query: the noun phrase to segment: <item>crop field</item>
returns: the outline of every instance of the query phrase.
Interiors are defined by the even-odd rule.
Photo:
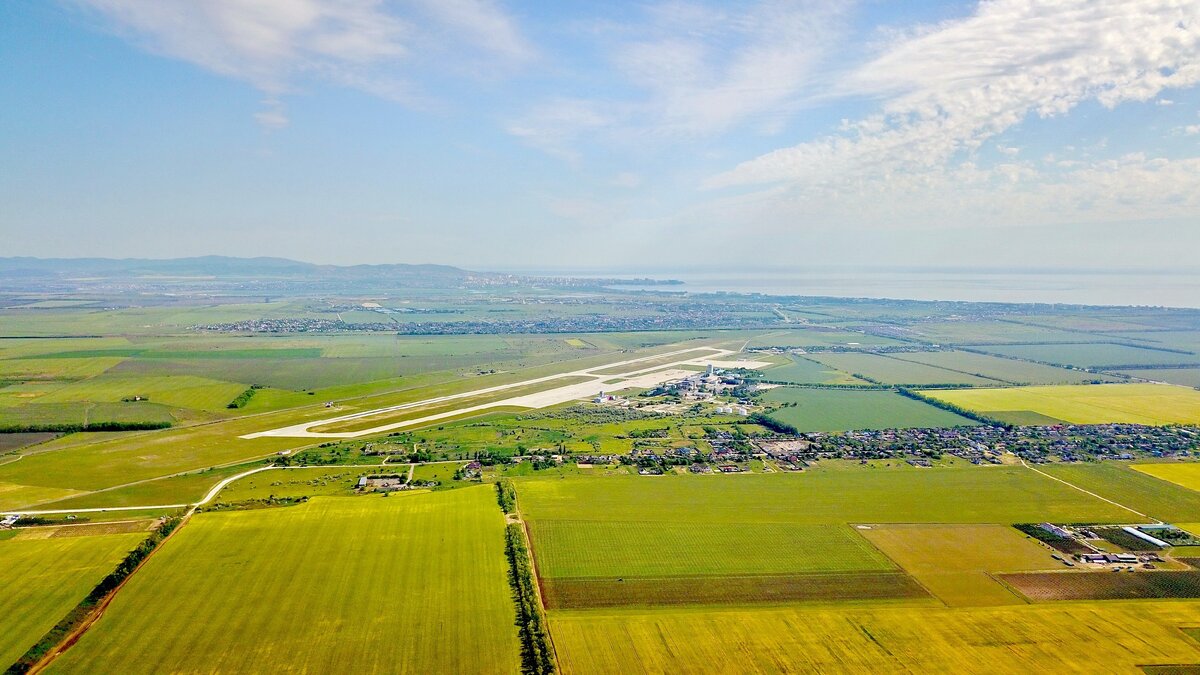
[[[812,355],[812,358],[834,369],[868,378],[886,384],[903,384],[920,385],[943,384],[995,385],[997,380],[948,369],[900,359],[889,356],[863,353],[823,353]]]
[[[328,495],[348,495],[352,493],[359,476],[379,471],[375,469],[351,467],[328,466],[319,467],[275,469],[259,472],[238,480],[225,487],[215,499],[215,503],[231,503],[254,499],[309,497]],[[407,470],[407,466],[403,466],[398,469]]]
[[[768,334],[752,338],[747,346],[751,348],[758,347],[798,347],[821,346],[838,346],[847,347],[903,344],[897,340],[881,336],[837,330],[807,329],[793,329],[789,330],[773,331]]]
[[[729,574],[774,574],[816,572],[848,572],[895,569],[888,560],[847,526],[748,522],[699,525],[693,522],[577,521],[537,519],[529,527],[540,575],[547,578],[706,576]]]
[[[807,358],[791,355],[787,355],[788,363],[767,369],[763,369],[765,379],[774,382],[801,384],[868,384],[848,374],[829,367]]]
[[[110,423],[172,423],[175,419],[167,407],[149,402],[127,403],[33,403],[17,407],[0,406],[0,427],[17,427],[40,426],[60,424],[79,425]]]
[[[1020,466],[966,467],[902,470],[860,468],[856,465],[840,470],[815,469],[799,474],[755,474],[732,477],[696,476],[574,478],[516,480],[521,512],[530,520],[575,520],[709,524],[754,522],[759,523],[831,524],[862,523],[948,523],[1095,522],[1122,523],[1137,520],[1137,515]]]
[[[1134,470],[1176,485],[1180,485],[1193,491],[1200,491],[1200,463],[1147,463],[1131,465]]]
[[[1191,364],[1200,364],[1200,355],[1113,344],[1089,343],[1052,345],[1043,344],[992,346],[985,348],[989,352],[1047,363],[1080,367],[1098,367]]]
[[[1200,494],[1186,484],[1182,488],[1166,476],[1173,474],[1186,476],[1189,472],[1200,480],[1200,464],[1139,464],[1131,465],[1115,462],[1077,463],[1071,464],[1051,463],[1038,467],[1042,471],[1157,519],[1168,521],[1200,521]],[[1177,466],[1184,471],[1174,470]]]
[[[39,403],[46,402],[61,403],[79,401],[108,402],[116,403],[128,398],[139,396],[151,402],[174,407],[213,411],[224,411],[229,402],[246,388],[245,385],[192,376],[157,376],[133,377],[107,374],[58,389],[36,399]]]
[[[1200,423],[1200,391],[1175,386],[1146,384],[1112,384],[1021,387],[994,389],[968,389],[925,391],[926,395],[984,414],[994,411],[1029,411],[1074,424],[1131,423],[1152,425]]]
[[[1200,602],[1175,601],[1102,604],[1097,603],[979,608],[952,608],[887,606],[862,608],[743,608],[718,611],[610,610],[550,612],[551,630],[563,671],[567,675],[602,672],[990,672],[1056,672],[1068,667],[1074,672],[1138,672],[1143,664],[1200,664],[1200,645],[1185,635],[1179,626],[1195,626]]]
[[[758,604],[860,602],[932,602],[928,592],[908,574],[894,571],[805,573],[784,575],[728,575],[712,576],[548,578],[540,580],[544,601],[549,610],[627,607],[657,607],[695,605],[726,606]]]
[[[954,370],[979,376],[1019,384],[1075,384],[1097,379],[1114,379],[1101,375],[1054,367],[1031,362],[961,351],[949,352],[920,352],[891,354],[891,358],[927,364],[932,366]]]
[[[973,321],[939,322],[922,323],[914,327],[915,334],[929,342],[945,345],[973,345],[1019,343],[1075,343],[1087,341],[1087,336],[1079,333],[1056,329],[1001,321],[980,320]],[[1100,340],[1106,338],[1094,338]]]
[[[1024,602],[992,577],[991,573],[1054,569],[1062,565],[1051,557],[1052,551],[1029,539],[1014,528],[997,525],[877,525],[859,531],[926,588],[949,606],[983,606],[1020,604]]]
[[[1200,388],[1200,368],[1164,368],[1162,369],[1136,369],[1119,371],[1121,374],[1158,382],[1163,382],[1196,388]]]
[[[37,508],[55,510],[79,508],[98,508],[195,503],[205,496],[209,490],[223,479],[251,469],[256,464],[239,464],[156,479],[108,490],[87,493],[61,500],[39,504]]]
[[[413,673],[444,672],[518,672],[519,650],[504,556],[503,520],[490,485],[446,492],[397,494],[388,497],[322,498],[294,507],[197,515],[130,580],[97,624],[53,665],[58,672],[223,672],[338,671],[353,663],[355,669]]]
[[[1091,572],[1032,572],[1000,575],[1003,580],[1033,601],[1082,600],[1119,600],[1185,598],[1200,598],[1200,570],[1162,570],[1158,571],[1137,573]]]
[[[874,390],[858,391],[839,389],[811,389],[780,387],[766,391],[763,400],[769,403],[797,404],[772,411],[771,417],[794,426],[802,431],[841,431],[865,429],[943,427],[975,425],[974,421],[889,391]]]
[[[146,536],[142,533],[62,537],[0,539],[0,569],[4,570],[4,583],[0,585],[0,615],[3,619],[3,628],[0,632],[0,663],[11,664],[49,630],[103,578],[113,570],[118,562]]]

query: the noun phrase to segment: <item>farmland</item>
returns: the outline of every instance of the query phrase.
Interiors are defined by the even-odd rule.
[[[1200,475],[1200,464],[1145,464],[1127,465],[1119,463],[1099,463],[1051,464],[1040,467],[1042,471],[1146,514],[1152,518],[1170,521],[1200,521],[1200,492],[1195,491],[1195,486],[1183,485],[1192,489],[1184,489],[1169,480],[1166,475]]]
[[[975,375],[967,372],[929,365],[913,361],[908,361],[886,355],[850,353],[813,354],[812,358],[834,369],[865,377],[885,384],[901,384],[920,385],[943,384],[994,385],[996,380]]]
[[[998,354],[1048,363],[1081,367],[1104,367],[1173,364],[1200,364],[1200,355],[1118,344],[1087,343],[1083,344],[1035,345],[1010,345],[985,347],[986,351]]]
[[[604,672],[799,672],[1045,672],[1064,667],[1064,654],[1070,654],[1070,666],[1081,672],[1140,672],[1138,666],[1149,664],[1192,664],[1200,662],[1200,649],[1178,626],[1194,625],[1200,603],[1174,601],[1056,606],[937,609],[929,607],[813,608],[734,608],[711,612],[608,610],[551,612],[550,624],[564,674]]]
[[[859,531],[948,606],[981,606],[1021,604],[1022,600],[991,577],[992,572],[1054,569],[1060,565],[1046,548],[1032,542],[1013,528],[1000,525],[876,525]]]
[[[892,358],[920,363],[972,374],[986,378],[1020,384],[1075,384],[1097,379],[1105,379],[1105,376],[1012,359],[1007,359],[988,355],[962,351],[937,351],[894,354]]]
[[[748,475],[720,480],[709,477],[674,476],[652,479],[634,476],[520,481],[517,487],[523,514],[532,521],[549,519],[697,523],[746,523],[746,514],[753,514],[753,522],[812,524],[883,523],[989,523],[1006,524],[1024,522],[1125,522],[1138,516],[1019,466],[978,468],[972,467],[911,471],[862,468],[811,471],[796,475]]]
[[[850,375],[804,357],[788,355],[788,363],[764,370],[765,378],[772,382],[778,382],[798,384],[868,384]]]
[[[1013,523],[1120,525],[1161,519],[1186,525],[1200,521],[1200,496],[1190,462],[1144,463],[1151,457],[1190,457],[1189,428],[1002,428],[985,425],[895,391],[903,385],[1007,421],[1044,425],[1066,420],[1187,421],[1195,405],[1191,388],[1111,383],[1120,375],[1036,364],[1027,356],[979,353],[1024,350],[1109,365],[1132,355],[1177,358],[1195,342],[1186,317],[1143,309],[1128,317],[1106,311],[1021,314],[995,305],[976,314],[966,305],[747,299],[735,314],[774,324],[765,328],[397,336],[415,324],[438,327],[466,321],[500,330],[641,315],[653,326],[679,304],[701,317],[708,299],[612,298],[527,289],[517,293],[429,294],[415,307],[289,299],[196,306],[191,300],[99,311],[94,304],[49,304],[22,314],[0,308],[6,334],[65,335],[73,315],[80,337],[0,339],[0,418],[54,420],[135,415],[172,422],[172,429],[13,436],[0,446],[0,508],[53,511],[34,515],[70,527],[0,531],[0,555],[9,545],[137,538],[157,505],[195,503],[225,478],[263,468],[224,487],[138,570],[79,641],[50,664],[53,672],[218,672],[392,670],[403,672],[515,672],[522,655],[494,481],[512,481],[517,497],[513,532],[524,530],[561,672],[869,670],[1044,670],[1063,649],[1078,657],[1071,666],[1110,672],[1132,664],[1200,664],[1200,648],[1177,629],[1194,623],[1195,602],[1050,601],[1048,587],[1068,569]],[[1091,592],[1055,591],[1067,597],[1158,597],[1187,588],[1191,576],[1142,578],[1184,567],[1170,560],[1153,572],[1104,576],[1071,570]],[[414,481],[438,481],[435,489],[361,495],[354,484],[365,473],[409,474]],[[383,323],[378,332],[326,331],[332,320]],[[1070,462],[1061,459],[1112,457],[1141,442],[1135,462]],[[694,388],[675,379],[701,372],[708,356],[718,370]],[[739,364],[782,386],[756,391]],[[1138,368],[1131,375],[1174,378],[1178,369]],[[39,611],[43,623],[61,618],[70,601]],[[345,439],[290,435],[296,431],[356,434]],[[116,564],[112,555],[89,568],[102,575]],[[797,437],[756,412],[810,434]],[[743,300],[720,298],[721,312]],[[617,397],[592,401],[599,388]],[[649,372],[635,384],[622,375]],[[47,563],[64,576],[75,568]]]
[[[281,509],[201,514],[179,532],[122,591],[100,621],[54,665],[60,672],[127,672],[334,670],[350,662],[363,668],[407,672],[514,672],[518,667],[517,639],[505,576],[503,521],[489,487],[438,493],[418,493],[381,498],[323,498]]]
[[[1120,374],[1157,382],[1163,382],[1196,388],[1200,388],[1200,368],[1157,368],[1155,369],[1134,369],[1119,371]]]
[[[1158,479],[1182,486],[1191,490],[1200,492],[1200,464],[1164,463],[1135,464],[1132,468],[1139,472],[1152,476]]]
[[[1028,411],[1070,423],[1087,424],[1122,422],[1153,425],[1178,423],[1189,424],[1200,423],[1200,392],[1187,388],[1165,385],[1139,384],[1114,384],[1090,386],[1053,386],[927,391],[926,395],[984,414],[994,411]]]
[[[5,581],[0,587],[0,612],[4,630],[0,632],[0,662],[11,664],[32,645],[93,588],[145,535],[137,533],[63,537],[0,539],[0,569],[4,569]]]
[[[909,399],[890,391],[863,391],[780,387],[768,391],[764,397],[766,402],[789,405],[772,412],[771,416],[802,431],[842,431],[846,430],[973,425],[973,421],[915,400]]]

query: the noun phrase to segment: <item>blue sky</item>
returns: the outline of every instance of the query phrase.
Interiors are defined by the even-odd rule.
[[[478,268],[615,268],[855,265],[1195,268],[1200,233],[1200,2],[1175,0],[992,0],[988,2],[764,2],[508,3],[483,0],[12,0],[0,4],[0,255],[87,256],[275,255],[322,262],[440,262]]]

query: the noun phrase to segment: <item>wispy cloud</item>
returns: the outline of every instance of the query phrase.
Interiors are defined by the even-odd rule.
[[[255,117],[266,126],[274,129],[287,123],[280,97],[310,81],[327,81],[412,105],[424,99],[400,65],[413,60],[414,55],[430,50],[461,50],[483,54],[497,62],[526,61],[533,53],[513,21],[490,0],[413,0],[395,5],[378,0],[93,0],[69,0],[97,12],[117,32],[153,53],[184,60],[219,74],[249,82],[265,94],[268,105]],[[437,42],[428,36],[437,31]]]
[[[844,125],[843,132],[762,155],[708,180],[708,187],[782,183],[806,189],[839,181],[891,176],[900,171],[940,170],[956,157],[976,151],[982,143],[1033,115],[1050,116],[1062,114],[1090,99],[1110,108],[1124,101],[1148,101],[1167,88],[1192,86],[1200,80],[1200,4],[1175,0],[1060,0],[993,0],[981,2],[972,16],[921,29],[890,44],[880,55],[848,75],[840,89],[842,95],[879,97],[883,100],[881,112]]]
[[[569,100],[555,96],[534,105],[528,113],[508,126],[511,132],[558,156],[577,157],[577,152],[569,147],[581,136],[604,128],[609,138],[643,141],[648,138],[691,138],[722,133],[742,124],[753,124],[760,132],[775,132],[795,112],[797,100],[813,84],[833,42],[842,34],[846,3],[829,0],[765,0],[735,10],[719,3],[714,5],[675,0],[648,6],[638,22],[621,23],[603,22],[603,30],[591,30],[587,36],[600,40],[599,48],[615,81],[607,90],[626,94]],[[587,115],[564,115],[566,110],[589,111]]]

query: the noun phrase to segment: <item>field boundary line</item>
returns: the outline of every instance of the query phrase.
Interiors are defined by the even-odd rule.
[[[534,579],[534,590],[543,616],[546,620],[545,632],[550,645],[556,671],[561,673],[562,669],[549,619],[548,613],[542,592],[542,576],[539,570],[527,522],[521,511],[519,494],[517,496],[516,505],[516,513],[527,548]]]
[[[1095,493],[1078,486],[1063,479],[1059,478],[1035,468],[1027,464],[1024,459],[1021,459],[1022,466],[1043,476],[1061,483],[1093,497],[1153,521],[1161,525],[1164,521],[1158,519]]]
[[[190,511],[183,516],[178,525],[151,550],[124,579],[105,596],[92,610],[84,620],[53,649],[27,671],[27,675],[35,675],[43,671],[50,666],[55,659],[77,643],[90,628],[94,624],[101,619],[108,607],[119,592],[144,566],[151,559],[187,524],[193,512]]]

